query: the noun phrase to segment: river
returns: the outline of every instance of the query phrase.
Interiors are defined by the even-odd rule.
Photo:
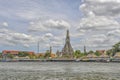
[[[120,63],[105,63],[89,62],[0,62],[0,80],[120,80]]]

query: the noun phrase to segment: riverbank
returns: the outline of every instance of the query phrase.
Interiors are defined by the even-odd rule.
[[[74,59],[22,59],[18,60],[14,59],[9,59],[5,60],[0,60],[0,62],[118,62],[119,64],[120,60],[120,59],[110,59],[112,60],[108,59],[95,59],[87,60],[89,59],[84,60]]]

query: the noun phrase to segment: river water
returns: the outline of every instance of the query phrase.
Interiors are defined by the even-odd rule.
[[[0,80],[120,80],[120,63],[98,63],[90,62],[92,63],[86,62],[0,62]]]

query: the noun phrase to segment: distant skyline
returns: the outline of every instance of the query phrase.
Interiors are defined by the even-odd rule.
[[[0,0],[0,47],[0,51],[5,50],[18,50],[33,51],[37,52],[37,50],[38,40],[40,43],[40,47],[39,52],[44,52],[49,49],[50,45],[53,47],[53,52],[55,52],[59,49],[61,51],[65,43],[66,31],[68,28],[70,31],[71,43],[74,49],[75,50],[79,48],[82,52],[85,44],[87,50],[95,50],[108,49],[112,47],[112,45],[119,41],[120,41],[120,0]]]

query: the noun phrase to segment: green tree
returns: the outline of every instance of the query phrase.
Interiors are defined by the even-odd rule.
[[[112,56],[113,56],[117,53],[115,52],[120,52],[120,42],[117,43],[112,46]]]
[[[36,59],[38,57],[34,54],[29,54],[25,56],[29,56],[30,59]]]
[[[76,50],[73,55],[74,57],[79,58],[81,57],[81,51],[80,50]]]
[[[45,58],[49,58],[50,56],[50,52],[51,51],[47,50],[44,56]]]
[[[38,58],[44,59],[44,55],[41,54],[39,55],[35,57]]]
[[[90,54],[94,53],[95,52],[91,50],[87,53]]]
[[[24,57],[29,56],[28,52],[19,52],[18,55],[20,57]]]
[[[107,49],[106,54],[109,56],[111,56],[112,52],[112,49],[108,50]]]
[[[120,42],[119,42],[115,44],[114,43],[113,48],[114,52],[119,52],[120,50]]]
[[[2,52],[0,52],[0,58],[2,58]]]
[[[100,54],[97,50],[95,53],[96,56],[100,56]]]
[[[14,57],[14,55],[13,54],[9,54],[8,52],[7,56],[8,58],[13,59]]]
[[[62,57],[63,58],[71,58],[71,55],[67,54],[63,54]]]

